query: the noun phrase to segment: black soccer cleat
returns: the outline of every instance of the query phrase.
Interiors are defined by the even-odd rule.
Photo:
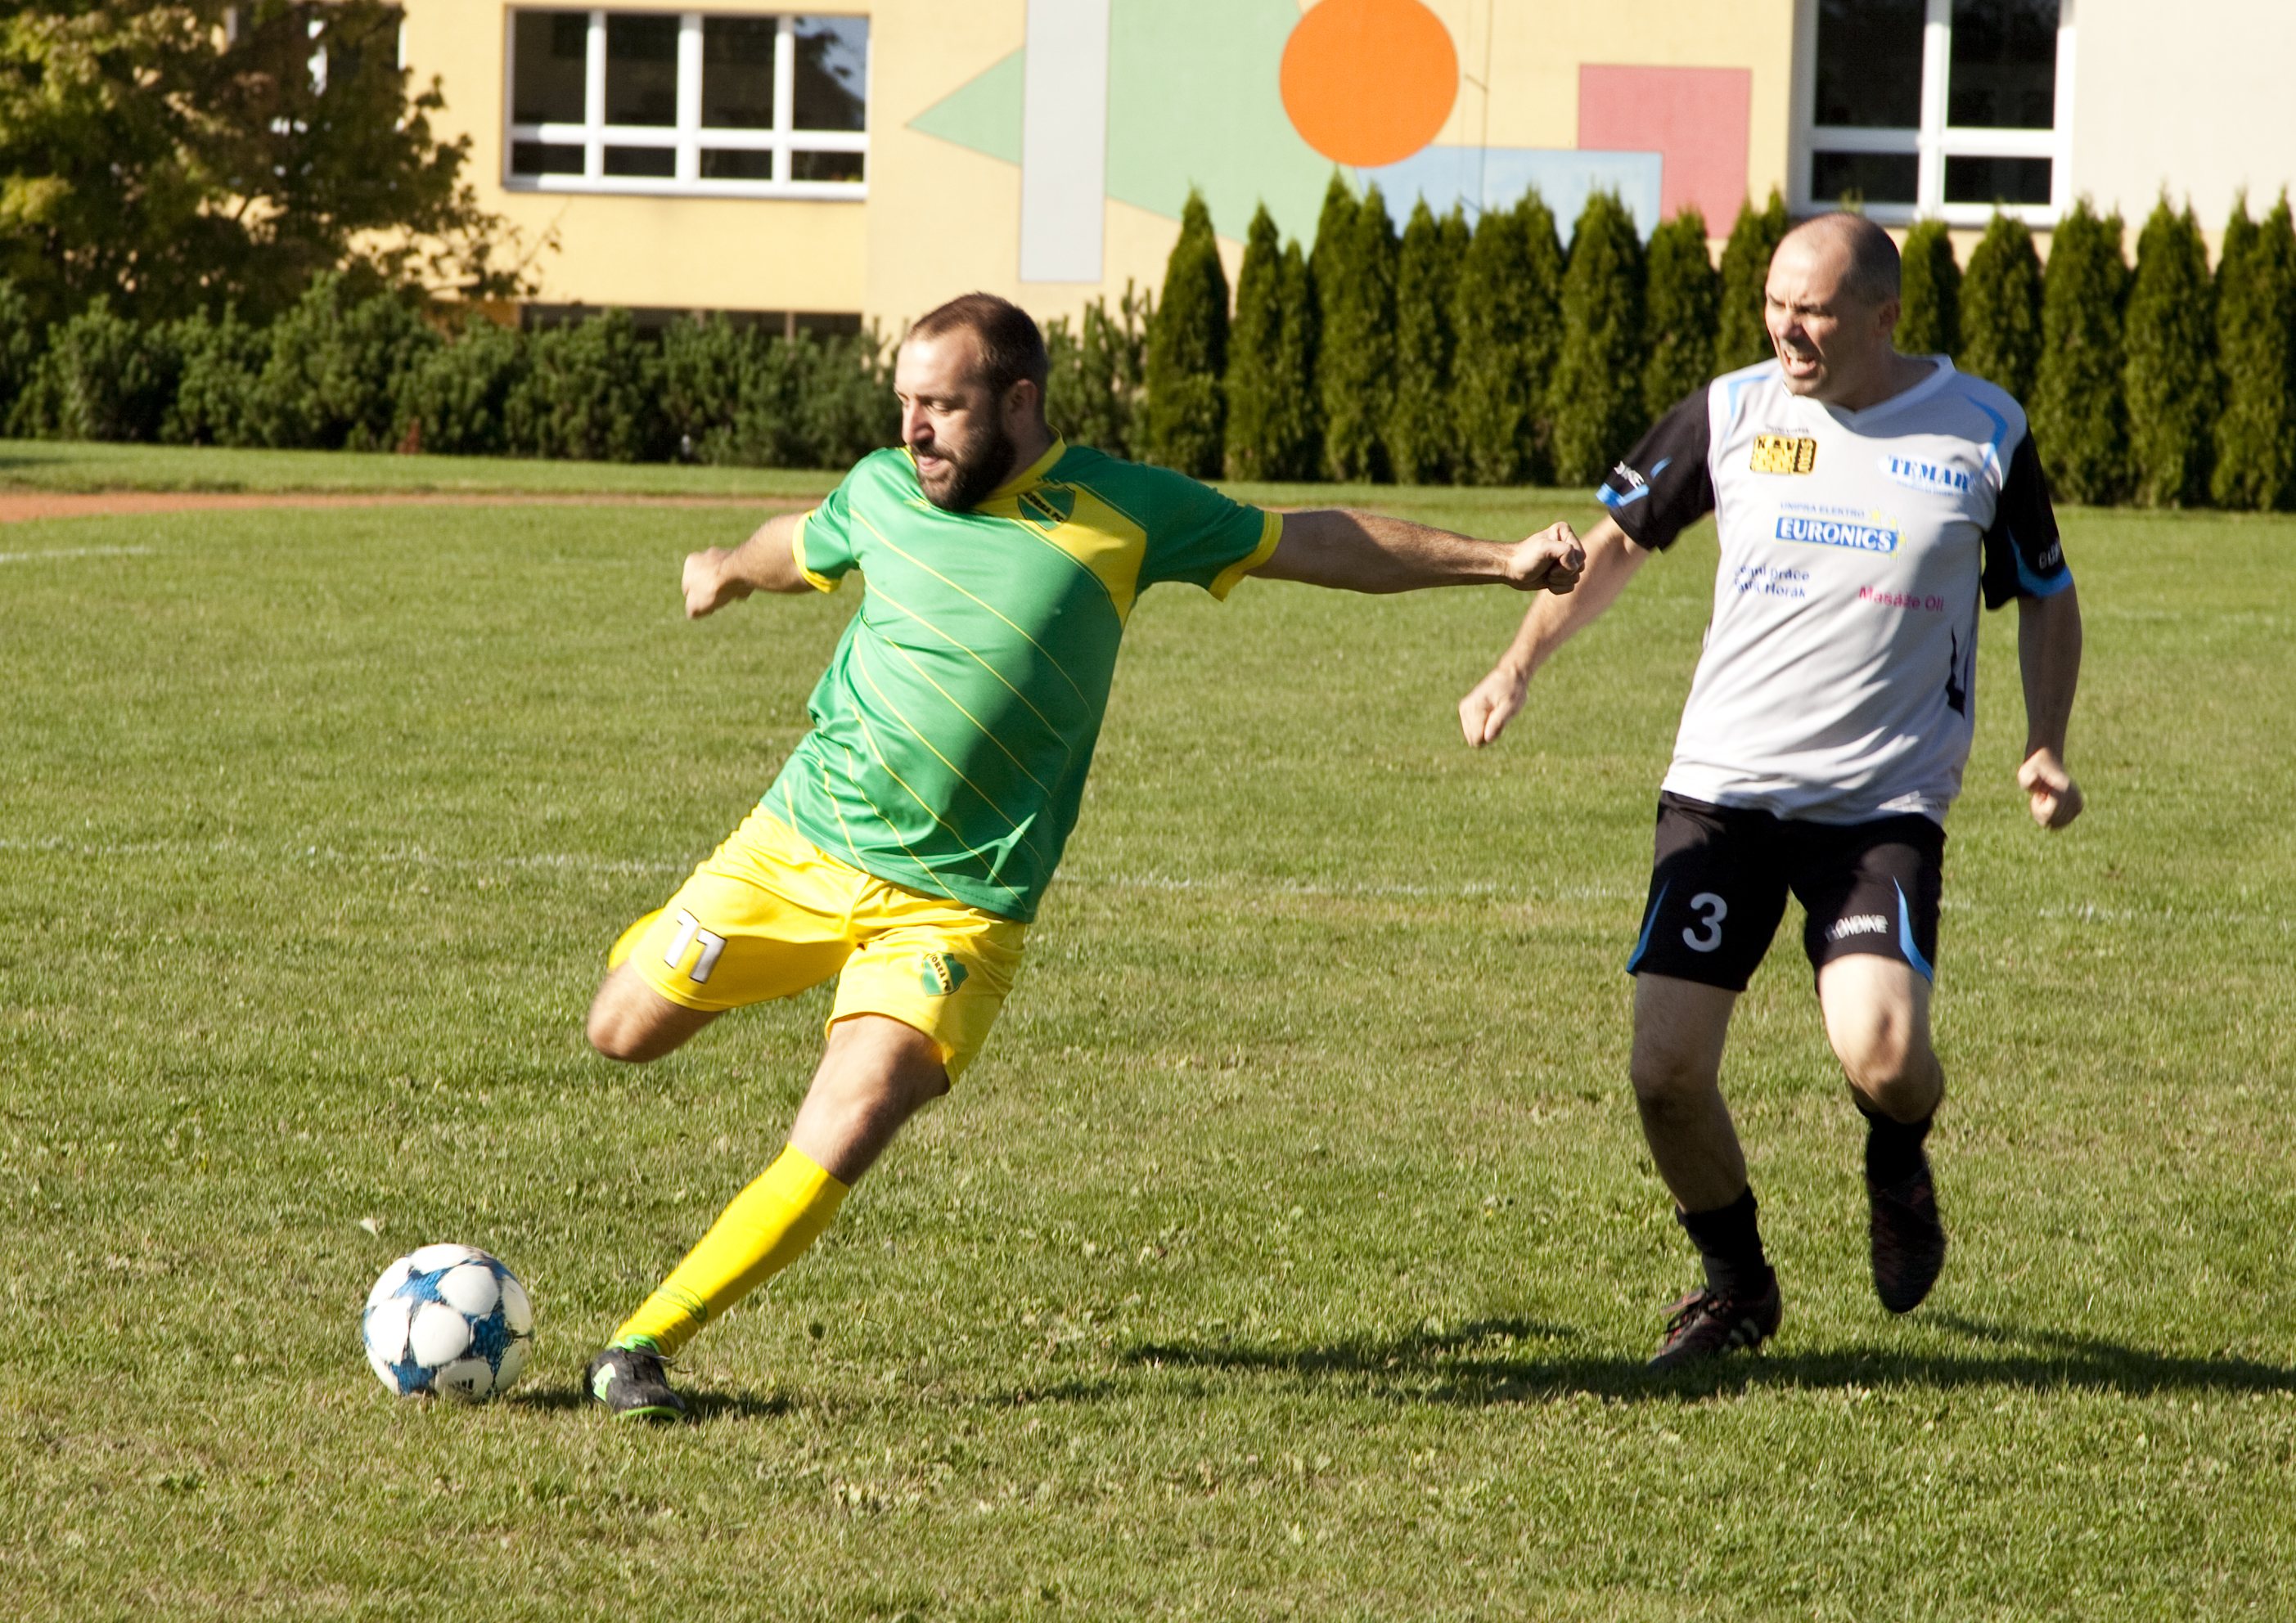
[[[1647,1366],[1653,1371],[1671,1371],[1713,1359],[1734,1350],[1754,1350],[1776,1332],[1782,1319],[1782,1301],[1774,1269],[1758,1292],[1719,1292],[1705,1287],[1681,1299],[1672,1307],[1665,1336]]]
[[[1870,1244],[1873,1278],[1878,1298],[1886,1309],[1894,1314],[1908,1313],[1926,1298],[1940,1272],[1947,1248],[1947,1238],[1939,1218],[1931,1170],[1924,1156],[1915,1174],[1898,1184],[1885,1187],[1868,1178]]]
[[[611,1346],[596,1356],[588,1367],[586,1380],[591,1395],[620,1419],[681,1420],[690,1413],[685,1403],[667,1382],[663,1360],[657,1353],[642,1348]]]

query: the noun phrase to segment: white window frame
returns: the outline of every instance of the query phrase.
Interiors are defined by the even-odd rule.
[[[1947,124],[1953,0],[1926,0],[1919,128],[1898,128],[1822,126],[1808,122],[1796,165],[1796,207],[1803,211],[1833,208],[1837,199],[1813,196],[1811,184],[1816,156],[1820,152],[1914,154],[1918,158],[1915,203],[1870,201],[1862,206],[1866,216],[1883,225],[1905,225],[1932,217],[1955,226],[1982,227],[1997,210],[1994,203],[1948,203],[1944,197],[1946,160],[1950,157],[2046,158],[2052,160],[2050,201],[2046,204],[2002,204],[1998,211],[2035,226],[2052,227],[2072,205],[2071,168],[2077,0],[2060,0],[2052,128],[2026,129],[1956,127]],[[1815,115],[1817,10],[1812,3],[1804,8],[1808,24],[1802,100],[1805,121]]]
[[[873,45],[862,86],[865,129],[858,131],[809,131],[792,128],[795,61],[794,13],[779,14],[774,67],[774,127],[770,129],[716,129],[701,125],[704,19],[753,13],[671,12],[679,22],[676,123],[668,127],[604,124],[608,8],[535,5],[504,11],[504,108],[514,107],[516,23],[523,12],[588,11],[584,123],[505,123],[502,184],[509,190],[543,193],[849,201],[867,199],[869,74],[873,71]],[[773,156],[773,179],[704,179],[700,173],[703,149],[769,152]],[[857,182],[792,179],[792,153],[797,151],[862,153],[865,178]],[[609,176],[603,167],[607,146],[669,149],[676,154],[673,176]],[[530,142],[583,150],[583,173],[529,175],[512,172],[516,145]],[[617,8],[615,15],[642,14]]]

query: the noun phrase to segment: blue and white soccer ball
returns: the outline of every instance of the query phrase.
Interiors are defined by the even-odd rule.
[[[384,1386],[402,1398],[439,1393],[468,1402],[482,1402],[507,1389],[522,1373],[530,1350],[534,1316],[526,1291],[505,1266],[484,1251],[457,1243],[426,1246],[392,1263],[374,1283],[363,1311],[363,1337],[369,1362]]]

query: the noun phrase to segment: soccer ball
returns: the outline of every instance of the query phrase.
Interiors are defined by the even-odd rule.
[[[532,1306],[521,1284],[504,1265],[482,1250],[456,1243],[428,1245],[390,1264],[370,1291],[363,1314],[363,1336],[369,1364],[386,1388],[402,1398],[439,1393],[469,1402],[485,1401],[508,1389],[521,1374],[529,1354],[533,1327]]]

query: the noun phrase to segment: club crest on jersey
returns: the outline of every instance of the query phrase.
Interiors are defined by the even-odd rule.
[[[1076,496],[1070,487],[1046,485],[1023,493],[1017,499],[1021,517],[1039,528],[1048,530],[1057,529],[1070,521],[1075,511]]]
[[[1973,488],[1974,476],[1968,471],[1949,463],[1891,454],[1877,459],[1877,467],[1893,482],[1917,490],[1949,495],[1968,494]]]
[[[1789,475],[1806,475],[1813,472],[1818,447],[1816,439],[1767,433],[1755,435],[1750,468],[1755,473]]]
[[[921,987],[927,995],[946,996],[956,991],[968,978],[968,971],[963,963],[945,954],[932,953],[921,956]]]

